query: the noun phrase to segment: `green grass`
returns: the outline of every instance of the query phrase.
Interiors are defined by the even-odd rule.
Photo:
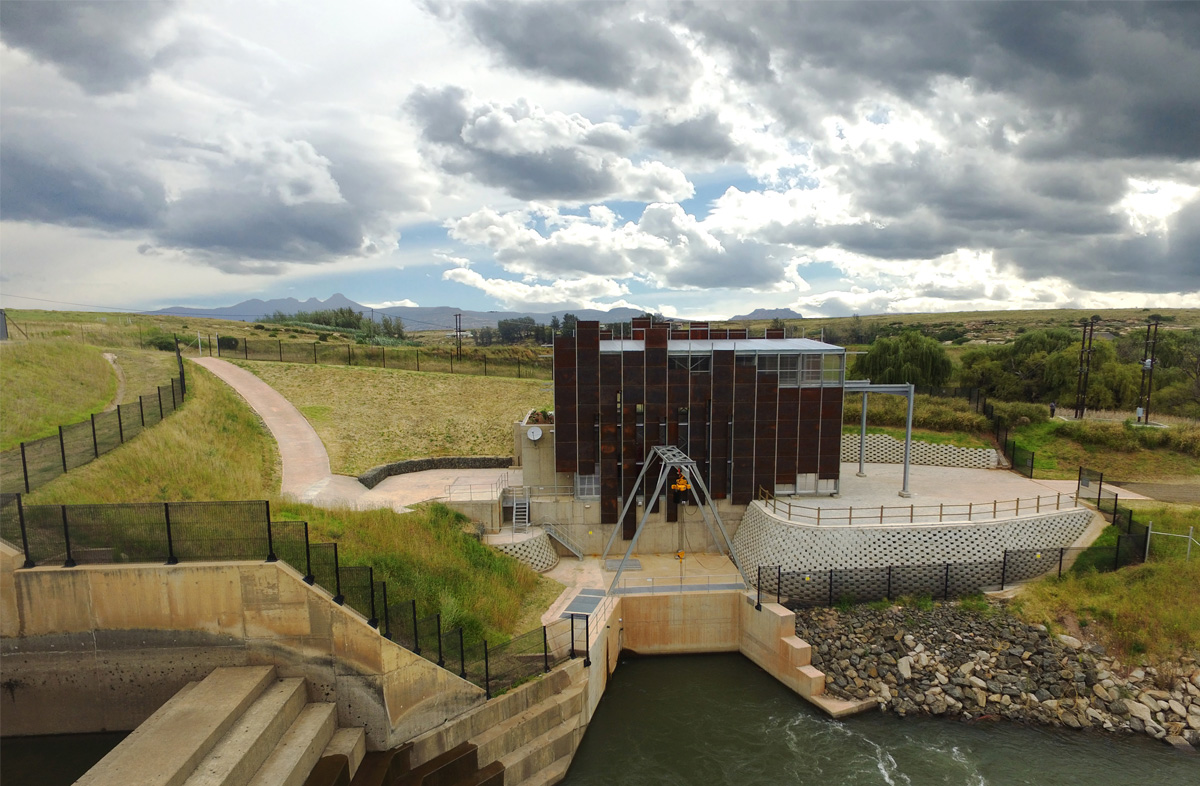
[[[235,392],[200,367],[187,365],[189,397],[175,414],[141,433],[136,438],[84,466],[58,478],[25,497],[29,504],[117,503],[128,502],[261,499],[273,497],[278,488],[279,462],[275,444],[257,417]]]
[[[439,503],[430,503],[411,513],[401,514],[386,509],[366,511],[321,509],[308,505],[285,501],[272,504],[275,518],[308,521],[313,541],[337,541],[342,564],[373,566],[376,580],[387,580],[389,603],[403,603],[415,598],[422,617],[441,611],[444,631],[461,625],[468,640],[486,637],[493,646],[512,633],[525,632],[516,626],[528,620],[524,601],[531,597],[543,600],[545,581],[525,565],[482,544],[466,532],[468,518]],[[528,627],[541,626],[536,619]]]
[[[947,445],[968,448],[989,448],[994,446],[989,441],[977,435],[959,431],[955,432],[940,432],[927,429],[918,429],[914,428],[912,432],[913,440],[933,444]],[[903,442],[905,436],[904,428],[877,426],[868,426],[867,434],[885,434]],[[860,432],[859,426],[843,425],[843,433],[857,436]]]
[[[1173,426],[1168,429],[1144,429],[1130,428],[1118,423],[1079,423],[1055,420],[1019,426],[1010,433],[1018,445],[1035,453],[1035,477],[1047,479],[1068,479],[1076,477],[1080,465],[1101,472],[1107,477],[1125,480],[1152,480],[1177,477],[1200,477],[1200,426]]]
[[[513,449],[513,424],[530,410],[552,406],[553,395],[544,381],[358,367],[236,361],[238,365],[254,373],[291,402],[304,414],[326,446],[334,473],[356,475],[375,466],[408,458],[455,455],[475,456],[510,455]]]
[[[121,403],[136,402],[139,395],[150,395],[157,386],[167,384],[174,378],[178,378],[178,366],[174,354],[155,350],[145,350],[132,347],[117,347],[103,350],[115,355],[125,379],[125,388]]]
[[[0,390],[3,396],[0,408],[0,450],[6,450],[22,442],[49,436],[57,432],[58,426],[76,423],[104,409],[113,399],[117,389],[116,374],[97,348],[64,340],[0,344]]]

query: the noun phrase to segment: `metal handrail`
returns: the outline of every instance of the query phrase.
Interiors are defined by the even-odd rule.
[[[580,543],[570,536],[566,534],[565,530],[549,522],[543,522],[540,525],[549,536],[553,537],[561,542],[579,558],[582,559],[584,554],[583,547]]]
[[[654,594],[670,592],[704,591],[705,592],[731,590],[730,584],[744,590],[747,585],[742,575],[732,574],[702,575],[695,576],[623,577],[617,589],[617,594]]]
[[[824,508],[797,504],[771,496],[768,490],[760,488],[759,501],[771,513],[790,522],[810,523],[820,526],[881,526],[901,524],[920,524],[993,520],[1003,515],[1021,516],[1051,511],[1069,510],[1077,508],[1070,494],[1066,495],[1065,507],[1062,493],[1029,498],[977,503],[940,503],[936,505],[878,506],[852,506],[845,508]]]

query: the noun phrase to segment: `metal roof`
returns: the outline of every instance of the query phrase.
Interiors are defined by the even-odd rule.
[[[718,350],[730,350],[746,353],[831,353],[842,354],[846,350],[842,347],[806,338],[771,339],[753,338],[755,339],[689,339],[669,340],[667,347],[669,353],[681,353],[706,354]],[[603,340],[599,341],[601,353],[615,353],[625,351],[645,351],[645,341],[625,339],[623,340]]]

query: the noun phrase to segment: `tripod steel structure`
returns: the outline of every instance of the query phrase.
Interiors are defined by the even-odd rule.
[[[744,581],[746,577],[707,488],[697,469],[696,462],[675,446],[654,446],[634,485],[634,489],[640,488],[651,466],[657,458],[661,463],[659,475],[654,494],[645,500],[644,512],[608,592],[611,596],[616,593],[620,578],[653,509],[652,501],[660,496],[672,471],[676,470],[686,479],[708,530],[722,554],[726,552]],[[636,499],[636,493],[631,493],[626,501],[601,558],[606,559],[615,541],[622,522]],[[715,531],[709,517],[710,512],[716,526]]]

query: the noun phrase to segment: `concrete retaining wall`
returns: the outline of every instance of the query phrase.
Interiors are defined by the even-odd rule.
[[[298,573],[283,563],[191,563],[176,565],[89,565],[69,569],[48,567],[20,570],[20,553],[0,543],[0,593],[3,597],[0,648],[3,677],[0,705],[6,736],[133,729],[187,682],[201,679],[217,666],[274,665],[281,677],[306,677],[311,701],[336,702],[340,726],[365,726],[370,749],[390,748],[484,701],[483,690],[387,640],[351,610],[333,603],[326,591],[305,584]]]
[[[489,544],[497,550],[514,558],[540,573],[549,570],[559,563],[559,555],[546,532],[542,532],[517,542],[490,542]]]
[[[994,521],[949,524],[862,526],[813,525],[789,522],[773,515],[757,500],[749,506],[734,539],[735,547],[744,568],[752,573],[757,565],[782,565],[785,570],[820,570],[886,567],[890,565],[934,565],[999,560],[1006,549],[1056,549],[1070,545],[1084,532],[1092,517],[1091,511],[1079,508]]]
[[[910,460],[912,464],[923,465],[991,469],[1000,466],[997,452],[990,448],[967,448],[929,443],[913,440]],[[904,463],[904,441],[885,434],[867,434],[865,440],[865,463]],[[855,462],[859,460],[860,436],[856,434],[842,434],[840,461],[845,462]]]
[[[512,457],[503,456],[497,457],[473,457],[450,456],[414,459],[387,464],[371,468],[358,477],[359,481],[370,490],[390,476],[437,469],[468,469],[507,468],[513,465]]]

